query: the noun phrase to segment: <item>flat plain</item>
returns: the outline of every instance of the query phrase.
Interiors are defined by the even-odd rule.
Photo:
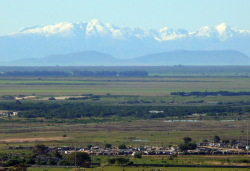
[[[249,91],[250,83],[250,79],[248,76],[249,67],[237,68],[230,68],[225,71],[219,70],[215,66],[214,71],[204,69],[204,72],[199,72],[199,68],[192,68],[178,67],[159,69],[156,67],[150,69],[149,77],[39,77],[0,77],[0,96],[6,96],[10,95],[15,96],[22,95],[27,97],[19,99],[22,104],[29,103],[60,104],[73,103],[83,103],[88,105],[111,106],[133,106],[137,105],[153,107],[156,106],[170,106],[177,107],[182,106],[220,106],[232,108],[248,107],[250,100],[249,96],[200,96],[196,97],[192,96],[173,96],[169,93],[178,91],[185,92],[191,92],[195,91],[208,92],[226,91],[235,92]],[[216,135],[220,136],[221,140],[230,139],[228,140],[236,139],[240,141],[245,141],[247,133],[247,127],[249,116],[248,111],[241,113],[233,113],[214,117],[208,116],[191,116],[179,118],[175,117],[169,117],[153,119],[126,117],[122,118],[115,116],[110,117],[111,122],[99,122],[83,124],[75,122],[77,120],[90,120],[90,118],[59,119],[55,118],[51,119],[39,117],[35,118],[11,117],[2,117],[0,125],[0,143],[1,153],[10,153],[14,150],[10,150],[4,149],[13,146],[33,146],[37,144],[44,144],[50,146],[70,146],[85,147],[90,144],[97,146],[102,146],[107,143],[117,146],[124,143],[127,146],[161,146],[166,147],[178,145],[183,141],[183,137],[190,136],[194,142],[199,142],[204,140],[213,141],[213,137]],[[216,158],[211,159],[204,156],[186,156],[182,158],[180,156],[177,161],[186,163],[191,162],[197,164],[201,163],[227,165],[231,163],[226,163],[228,156],[220,159]],[[145,156],[142,160],[132,159],[135,163],[155,163],[160,164],[164,161],[171,163],[167,156]],[[168,170],[181,170],[185,171],[194,170],[204,171],[209,170],[229,170],[218,168],[171,168],[166,167],[157,169]],[[134,170],[151,169],[143,167],[132,168],[126,167],[109,166],[102,168],[98,168],[98,170]],[[100,95],[99,100],[88,99],[76,100],[63,100],[67,97],[82,97],[86,94]],[[241,162],[246,156],[229,156],[232,165],[245,164]],[[94,162],[98,162],[107,163],[107,158],[98,156],[94,158]],[[46,168],[46,170],[74,170],[71,168]],[[6,103],[15,102],[14,100],[0,100],[0,103]],[[138,100],[140,104],[129,104],[125,102]],[[48,97],[55,97],[62,100],[49,101]],[[29,168],[29,170],[44,170],[44,168]],[[193,101],[202,101],[202,103],[193,103]],[[141,101],[148,101],[151,103],[141,103]],[[25,151],[14,151],[20,154]],[[217,102],[224,102],[221,106]],[[92,70],[98,70],[98,68],[92,68]]]
[[[76,77],[43,77],[39,80],[33,77],[28,78],[26,77],[0,77],[0,95],[17,95],[21,94],[26,95],[30,95],[34,93],[37,95],[80,95],[86,93],[90,93],[102,95],[109,93],[113,95],[130,95],[153,96],[157,96],[170,95],[171,92],[178,91],[183,91],[187,92],[194,91],[231,91],[235,92],[242,91],[248,91],[250,84],[250,77],[176,77],[148,77],[142,78],[120,77]]]

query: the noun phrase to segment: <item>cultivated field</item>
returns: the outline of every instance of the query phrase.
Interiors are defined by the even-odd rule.
[[[106,93],[110,93],[112,95],[129,95],[152,96],[159,96],[170,95],[171,92],[178,91],[183,91],[187,92],[194,91],[231,91],[235,92],[242,91],[248,91],[250,84],[248,77],[181,77],[177,78],[167,77],[162,77],[154,78],[156,77],[134,78],[112,77],[108,78],[84,77],[58,77],[60,78],[48,77],[42,78],[39,81],[38,78],[30,77],[31,78],[23,77],[0,77],[0,95],[31,95],[34,93],[39,96],[42,95],[49,95],[58,96],[67,95],[65,96],[81,95],[85,93],[89,93],[101,95],[105,95]]]

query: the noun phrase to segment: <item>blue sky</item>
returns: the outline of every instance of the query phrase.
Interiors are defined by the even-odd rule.
[[[225,22],[233,28],[237,27],[241,29],[250,30],[250,9],[250,0],[0,0],[0,21],[1,25],[0,30],[0,35],[8,34],[16,31],[22,27],[37,25],[43,26],[63,22],[87,22],[93,19],[97,19],[104,23],[111,23],[122,28],[126,26],[133,28],[137,27],[158,29],[160,28],[167,27],[176,29],[180,28],[184,28],[191,32],[196,30],[203,26],[214,26]]]

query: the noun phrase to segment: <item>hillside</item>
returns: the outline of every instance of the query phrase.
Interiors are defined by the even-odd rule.
[[[22,59],[4,63],[0,63],[1,66],[53,66],[57,65],[64,66],[96,66],[100,65],[109,66],[144,66],[179,65],[215,65],[250,65],[250,58],[244,54],[240,52],[231,50],[205,51],[194,51],[178,50],[180,51],[175,51],[160,53],[151,54],[143,56],[130,59],[117,59],[112,56],[107,54],[94,51],[87,51],[72,53],[65,55],[60,54],[52,55],[47,56],[43,58],[32,58]]]

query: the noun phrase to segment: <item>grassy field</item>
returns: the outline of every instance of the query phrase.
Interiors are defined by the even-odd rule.
[[[239,169],[234,168],[228,169],[230,168],[196,168],[198,167],[190,168],[185,168],[179,167],[181,168],[165,167],[127,167],[105,167],[103,168],[97,168],[93,169],[89,168],[81,168],[82,171],[85,169],[85,171],[90,171],[94,170],[101,171],[138,171],[152,171],[152,169],[155,169],[155,171],[246,171],[250,170],[250,169],[244,168],[237,168]],[[76,171],[76,169],[62,168],[30,168],[27,170],[42,171],[54,171],[52,170],[59,171]]]
[[[170,145],[177,145],[182,142],[183,137],[187,136],[191,137],[194,141],[198,142],[206,139],[211,141],[215,135],[221,136],[221,140],[226,139],[230,140],[235,139],[242,141],[246,139],[247,127],[246,121],[232,121],[218,122],[214,121],[200,122],[163,122],[163,120],[153,120],[139,121],[110,123],[94,124],[77,124],[73,125],[63,124],[52,126],[48,126],[43,123],[35,122],[37,123],[15,125],[11,124],[9,128],[4,128],[8,125],[2,125],[0,132],[0,138],[1,140],[0,147],[16,146],[23,145],[21,146],[34,145],[37,143],[43,143],[49,145],[62,146],[67,145],[72,146],[76,142],[78,147],[87,146],[88,144],[97,145],[104,145],[106,142],[118,147],[119,144],[124,143],[128,146],[162,146],[167,147]],[[67,138],[62,138],[63,134],[66,134]],[[38,139],[40,138],[45,138],[42,140]]]
[[[183,91],[187,92],[194,91],[238,91],[248,91],[250,84],[248,77],[183,77],[177,78],[165,77],[153,78],[155,77],[137,78],[125,78],[119,77],[101,78],[91,77],[93,78],[83,77],[60,77],[56,78],[50,77],[41,78],[41,80],[37,80],[37,78],[17,77],[0,77],[0,95],[16,95],[20,94],[27,95],[31,95],[33,92],[37,95],[80,95],[84,93],[90,93],[102,95],[109,93],[113,95],[129,95],[152,96],[161,96],[168,95],[174,91]]]
[[[249,67],[244,67],[237,71],[238,68],[221,68],[221,70],[213,67],[214,71],[209,71],[205,68],[203,73],[198,71],[199,68],[192,68],[187,72],[184,67],[161,68],[158,71],[156,67],[150,70],[151,77],[140,78],[110,77],[43,77],[39,78],[31,77],[0,77],[0,96],[7,95],[22,95],[31,96],[34,92],[35,96],[30,99],[20,100],[23,103],[74,103],[77,101],[69,101],[57,100],[52,102],[47,100],[48,97],[77,96],[88,93],[96,95],[102,95],[97,102],[91,99],[79,101],[83,103],[94,105],[131,105],[129,104],[121,104],[127,101],[142,100],[152,102],[147,104],[141,103],[139,105],[147,105],[152,106],[163,105],[176,106],[191,105],[195,106],[202,105],[215,105],[208,102],[221,102],[225,103],[232,102],[234,107],[241,107],[239,102],[250,102],[249,96],[218,96],[192,97],[170,96],[170,92],[179,91],[189,92],[194,91],[230,91],[234,92],[245,91],[249,91],[250,81],[248,77],[242,77],[248,74]],[[249,112],[243,115],[234,114],[226,117],[222,116],[218,120],[234,120],[232,121],[217,121],[212,118],[203,118],[203,122],[164,122],[164,120],[175,119],[178,118],[168,118],[141,120],[129,117],[125,118],[117,118],[114,115],[114,121],[109,123],[73,124],[68,120],[69,122],[59,123],[60,119],[47,119],[43,118],[29,119],[15,117],[9,118],[3,118],[9,121],[0,123],[0,148],[15,146],[33,146],[40,143],[50,146],[73,146],[76,142],[78,147],[88,146],[88,144],[101,146],[107,143],[117,146],[123,143],[127,146],[160,146],[167,147],[170,145],[177,145],[182,142],[183,137],[190,136],[196,143],[206,139],[211,142],[216,134],[222,139],[245,141],[247,132],[247,124],[245,120],[249,118]],[[183,158],[178,158],[177,162],[181,164],[195,161],[196,164],[204,163],[209,164],[228,164],[225,158],[207,158],[204,156],[186,156]],[[111,171],[126,170],[147,170],[152,169],[192,171],[195,170],[203,171],[210,170],[228,170],[230,169],[210,168],[147,168],[143,167],[131,168],[127,167],[125,168],[113,166],[114,167],[104,167],[103,170]],[[170,164],[174,161],[168,160],[168,156],[143,156],[143,160],[131,159],[136,163],[140,164],[147,163],[153,163],[162,164],[163,160]],[[60,171],[67,170],[72,170],[72,168],[29,168],[29,170],[56,170]],[[30,153],[27,151],[22,151],[1,149],[0,153]],[[236,160],[246,158],[245,156],[230,156],[231,164],[237,164]],[[95,162],[101,161],[105,164],[106,158],[97,156],[93,157]],[[189,104],[188,101],[201,101],[202,99],[204,103]],[[155,77],[152,75],[166,76],[168,77]],[[6,101],[0,99],[0,103],[5,103]],[[241,121],[234,121],[237,117]],[[198,119],[194,117],[185,119]],[[91,169],[84,169],[87,171],[93,170]],[[88,118],[78,118],[81,119],[90,119]],[[62,136],[66,133],[66,137]]]

